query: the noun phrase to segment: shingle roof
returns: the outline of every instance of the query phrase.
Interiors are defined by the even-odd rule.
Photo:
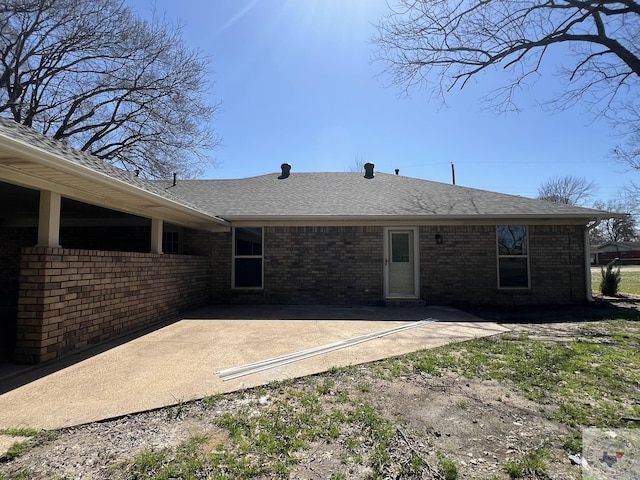
[[[449,217],[511,216],[592,218],[603,216],[605,212],[516,196],[497,193],[392,174],[376,173],[373,179],[364,178],[363,173],[339,172],[335,173],[293,173],[287,179],[279,179],[277,173],[236,180],[179,180],[175,186],[167,186],[169,190],[208,211],[213,212],[226,219],[261,216],[270,217],[319,217],[323,216],[374,217],[406,216]]]

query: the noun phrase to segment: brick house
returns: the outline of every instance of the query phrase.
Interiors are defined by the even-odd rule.
[[[0,324],[5,350],[15,362],[37,362],[52,359],[72,350],[131,331],[187,309],[211,303],[346,304],[528,304],[582,302],[590,299],[588,229],[610,213],[372,171],[370,163],[362,173],[293,173],[287,164],[277,173],[236,180],[207,180],[147,181],[5,119],[0,119]]]
[[[628,241],[623,241],[615,242],[611,241],[596,245],[591,246],[592,263],[596,265],[605,265],[616,259],[620,265],[640,265],[640,242]]]

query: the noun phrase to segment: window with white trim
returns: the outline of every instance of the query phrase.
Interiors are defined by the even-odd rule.
[[[497,226],[497,233],[498,269],[498,287],[502,289],[518,289],[529,288],[529,266],[528,243],[528,230],[526,226],[516,225],[510,225],[508,226]]]
[[[233,249],[234,247],[233,276],[233,288],[262,288],[263,278],[263,229],[260,227],[236,227],[234,230]]]

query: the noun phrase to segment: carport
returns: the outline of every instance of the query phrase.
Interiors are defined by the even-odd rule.
[[[169,190],[68,146],[7,119],[0,119],[0,267],[3,273],[0,283],[0,362],[10,360],[22,363],[36,363],[53,359],[77,348],[100,342],[136,329],[165,317],[208,303],[210,294],[207,260],[194,255],[181,257],[162,255],[163,234],[175,227],[197,231],[229,231],[228,222],[205,212],[172,195]],[[155,274],[155,285],[150,286],[144,272]]]

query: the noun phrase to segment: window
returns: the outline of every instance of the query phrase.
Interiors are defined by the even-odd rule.
[[[410,260],[410,249],[409,234],[406,232],[399,233],[391,233],[392,237],[391,242],[391,252],[392,262],[397,263],[408,263]]]
[[[498,226],[497,233],[498,263],[498,284],[499,288],[529,288],[528,247],[528,234],[526,226]]]
[[[174,254],[179,253],[179,232],[175,231],[164,231],[163,234],[163,241],[162,252],[169,254]]]
[[[253,227],[249,228],[234,228],[234,243],[233,284],[234,288],[262,288],[263,270],[263,235],[262,228],[258,227]]]

